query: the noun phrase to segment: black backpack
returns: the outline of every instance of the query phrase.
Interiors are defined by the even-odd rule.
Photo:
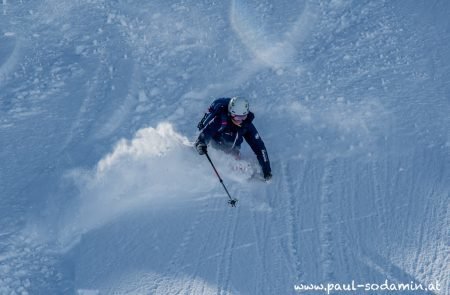
[[[200,131],[210,124],[217,115],[220,115],[222,121],[228,119],[227,112],[228,114],[228,104],[230,100],[230,98],[221,98],[214,100],[208,109],[208,112],[204,114],[203,118],[200,121],[197,126],[197,127]]]

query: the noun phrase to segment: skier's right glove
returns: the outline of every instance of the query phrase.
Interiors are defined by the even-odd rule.
[[[198,150],[199,155],[203,155],[207,153],[207,146],[206,144],[202,142],[198,142],[196,146],[197,152]]]
[[[269,181],[272,177],[272,176],[271,172],[264,172],[264,179],[265,181]]]

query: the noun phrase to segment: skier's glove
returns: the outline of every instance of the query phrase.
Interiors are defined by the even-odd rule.
[[[264,172],[264,179],[265,181],[269,181],[272,177],[272,176],[271,172]]]
[[[197,152],[198,150],[199,155],[203,155],[207,153],[207,145],[205,143],[199,142],[196,146]]]

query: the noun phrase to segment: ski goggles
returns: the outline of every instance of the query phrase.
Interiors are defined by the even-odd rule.
[[[232,118],[236,121],[244,121],[247,117],[247,115],[231,115]]]

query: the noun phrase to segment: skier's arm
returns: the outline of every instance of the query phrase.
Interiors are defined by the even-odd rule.
[[[249,124],[247,131],[244,135],[245,140],[249,145],[255,154],[262,169],[265,177],[271,175],[271,170],[270,163],[266,148],[264,143],[256,129],[253,124]]]
[[[211,123],[206,126],[200,133],[198,137],[195,145],[197,146],[199,142],[205,145],[206,145],[210,142],[211,138],[216,135],[221,126],[220,122],[220,118],[216,117],[211,122]]]
[[[212,123],[215,118],[221,111],[224,107],[227,107],[228,101],[230,99],[224,98],[221,98],[214,100],[208,109],[201,121],[198,123],[197,128],[201,131],[210,124]]]

